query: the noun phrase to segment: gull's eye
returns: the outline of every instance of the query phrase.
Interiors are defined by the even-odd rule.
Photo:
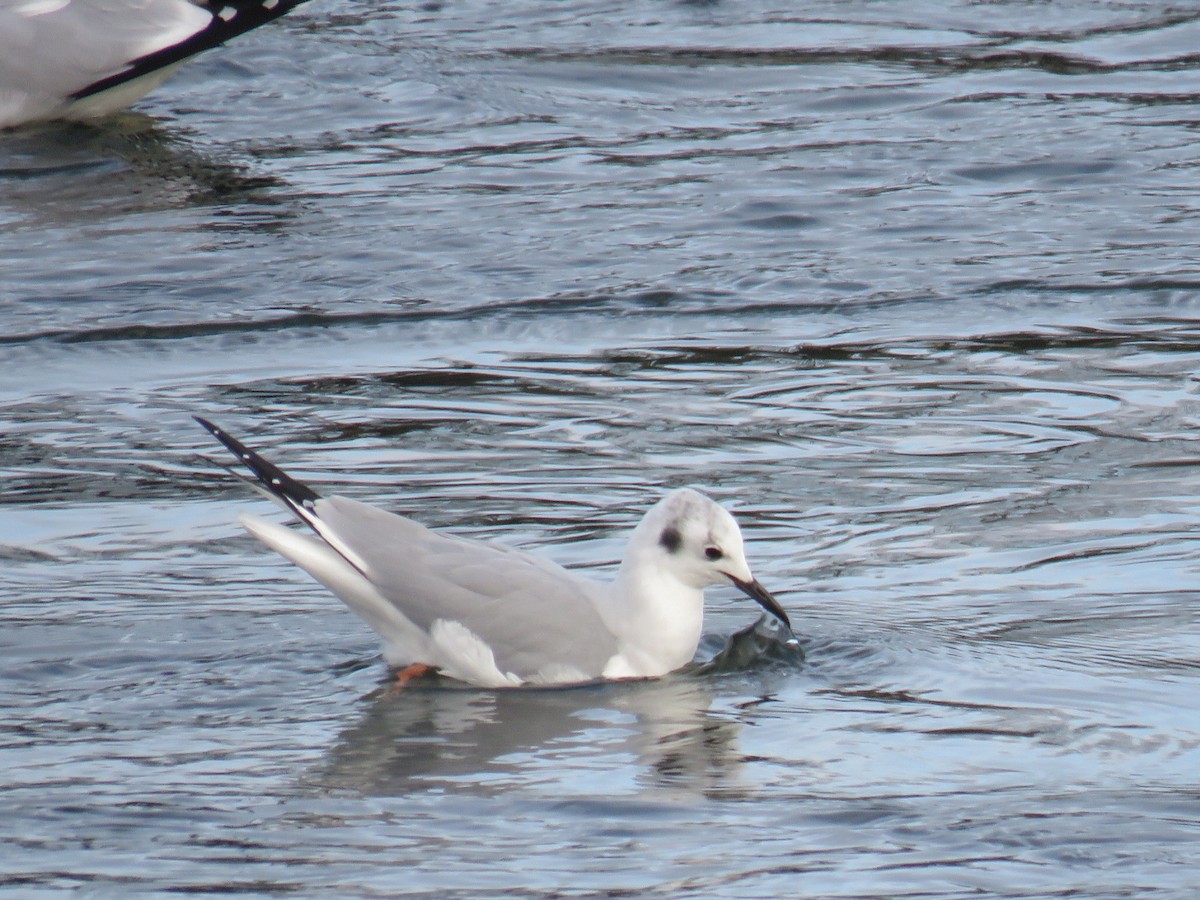
[[[721,549],[714,546],[710,546],[705,549],[704,553],[707,559],[711,561],[716,561],[721,559],[724,555]]]

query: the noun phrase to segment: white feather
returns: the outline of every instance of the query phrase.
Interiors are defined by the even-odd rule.
[[[375,587],[324,541],[292,529],[248,515],[242,515],[238,519],[248,531],[265,544],[304,570],[341,599],[369,625],[382,639],[385,659],[392,665],[401,666],[414,661],[427,659],[431,656],[428,636],[405,617],[402,611],[382,597]]]

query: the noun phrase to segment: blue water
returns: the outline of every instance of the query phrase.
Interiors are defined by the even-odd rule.
[[[0,136],[0,891],[23,897],[137,892],[457,897],[1191,897],[1200,860],[1200,606],[1196,427],[1200,419],[1199,11],[1171,3],[477,3],[405,5],[315,0],[292,15],[192,63],[134,110],[94,127],[51,125]],[[506,539],[602,577],[612,572],[630,528],[666,487],[699,485],[738,513],[756,574],[785,604],[808,647],[808,664],[557,691],[499,693],[430,686],[388,696],[374,636],[332,596],[240,531],[235,515],[270,507],[199,456],[215,449],[190,414],[211,415],[304,479],[471,537]],[[712,591],[706,627],[716,646],[757,612],[733,591]]]

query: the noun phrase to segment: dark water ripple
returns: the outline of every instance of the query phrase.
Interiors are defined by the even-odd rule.
[[[0,136],[0,758],[0,892],[482,897],[1192,896],[1198,857],[1196,688],[1200,664],[1195,432],[1200,345],[1196,122],[1200,13],[1168,3],[717,3],[403,4],[319,1],[189,68],[136,110],[97,127],[49,126]],[[389,697],[371,634],[333,600],[235,529],[235,513],[261,505],[209,462],[196,411],[244,433],[303,478],[476,537],[503,537],[604,575],[619,560],[626,531],[663,487],[702,484],[743,519],[756,572],[794,614],[809,664],[551,692],[492,693],[432,686]],[[733,592],[714,592],[708,626],[718,642],[754,615]]]

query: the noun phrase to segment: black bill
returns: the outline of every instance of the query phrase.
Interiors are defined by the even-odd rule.
[[[757,580],[748,581],[742,581],[732,576],[728,576],[734,585],[741,591],[761,605],[767,612],[781,620],[791,630],[790,620],[787,614],[775,599]]]

